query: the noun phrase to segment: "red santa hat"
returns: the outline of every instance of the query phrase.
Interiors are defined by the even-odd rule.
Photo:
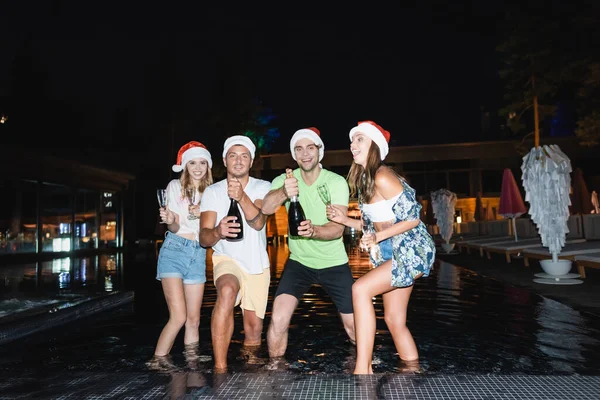
[[[381,160],[384,160],[388,153],[389,149],[390,132],[384,129],[379,125],[372,121],[360,121],[358,125],[350,130],[349,137],[351,142],[353,137],[355,133],[361,133],[370,138],[379,147]]]
[[[246,136],[240,135],[236,135],[228,138],[224,143],[223,158],[225,158],[228,151],[232,146],[237,145],[241,145],[246,147],[249,151],[253,160],[255,156],[256,147],[250,138]]]
[[[210,152],[207,149],[202,143],[196,141],[192,141],[187,143],[180,148],[178,152],[177,158],[177,162],[172,167],[173,172],[179,172],[183,171],[187,162],[195,158],[203,158],[208,162],[209,168],[212,168],[212,160]]]
[[[290,149],[293,159],[296,160],[296,157],[294,149],[298,141],[302,139],[309,139],[319,146],[319,161],[323,160],[324,152],[324,144],[320,136],[320,131],[314,127],[307,128],[301,129],[295,132],[290,141]]]

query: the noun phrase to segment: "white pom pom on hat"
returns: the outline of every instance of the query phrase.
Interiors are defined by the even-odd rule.
[[[212,160],[210,152],[207,149],[202,143],[195,141],[190,141],[181,147],[178,152],[176,164],[171,167],[174,172],[179,172],[183,171],[187,162],[195,158],[204,158],[208,162],[209,168],[212,168]]]
[[[390,132],[384,129],[379,125],[372,121],[360,121],[358,125],[350,130],[349,137],[351,142],[353,137],[355,133],[361,133],[368,137],[376,143],[379,148],[381,160],[384,160],[388,153],[389,149]]]
[[[324,144],[320,136],[320,131],[314,127],[300,129],[295,132],[290,141],[290,148],[291,154],[294,160],[296,159],[294,148],[296,147],[296,143],[300,140],[306,138],[312,140],[315,144],[320,146],[319,151],[319,161],[323,160],[324,152]]]
[[[241,145],[246,147],[249,151],[253,160],[255,156],[256,147],[250,138],[246,136],[240,135],[236,135],[228,138],[224,143],[223,158],[225,158],[228,151],[232,146],[237,145]]]

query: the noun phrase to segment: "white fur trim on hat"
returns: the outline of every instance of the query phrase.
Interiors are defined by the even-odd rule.
[[[181,164],[174,164],[171,169],[175,172],[180,172],[184,169],[187,162],[195,158],[201,158],[205,159],[208,163],[209,168],[212,168],[212,160],[210,152],[206,149],[202,147],[191,147],[183,153],[181,160]]]
[[[253,160],[255,156],[256,147],[250,138],[246,136],[240,135],[236,135],[228,138],[224,143],[223,158],[225,158],[228,151],[232,146],[237,145],[241,145],[246,147],[249,151]]]
[[[368,122],[361,122],[355,127],[350,130],[349,134],[350,142],[355,134],[360,132],[369,138],[379,146],[381,160],[384,160],[387,155],[389,151],[389,146],[388,142],[384,136],[383,132],[376,126]],[[386,131],[389,134],[390,133]]]
[[[305,138],[312,140],[315,144],[320,146],[319,151],[319,161],[323,160],[324,154],[324,144],[316,128],[305,128],[299,130],[295,132],[290,141],[290,148],[291,154],[294,160],[296,159],[294,148],[296,147],[296,143],[300,140]]]

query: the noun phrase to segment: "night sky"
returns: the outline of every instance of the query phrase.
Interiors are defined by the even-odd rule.
[[[276,117],[272,122],[281,132],[272,151],[289,151],[289,139],[295,130],[312,125],[320,129],[327,149],[343,149],[349,146],[347,133],[359,120],[372,119],[392,133],[392,146],[485,140],[481,130],[481,107],[496,108],[500,94],[494,50],[497,39],[496,25],[502,12],[498,1],[493,8],[480,2],[419,2],[419,6],[372,6],[365,3],[327,8],[324,1],[315,8],[306,3],[279,2],[275,7],[257,6],[255,2],[244,2],[242,7],[234,4],[179,6],[165,2],[158,6],[141,3],[137,6],[107,2],[52,1],[35,5],[14,0],[0,10],[1,57],[0,62],[0,106],[12,112],[10,122],[22,126],[46,119],[34,126],[53,137],[44,139],[39,146],[65,147],[91,161],[102,163],[101,151],[132,156],[113,158],[109,166],[133,170],[148,162],[168,172],[177,148],[190,139],[205,142],[213,153],[219,154],[225,137],[237,132],[208,132],[205,122],[219,106],[242,93],[259,99]],[[32,108],[34,117],[23,110],[30,98],[53,103],[51,119],[45,105]],[[3,137],[6,142],[20,139]],[[13,100],[20,90],[20,101]]]

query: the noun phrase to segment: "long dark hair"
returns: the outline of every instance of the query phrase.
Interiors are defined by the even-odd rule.
[[[383,164],[380,155],[379,148],[375,142],[371,142],[371,143],[367,156],[366,168],[358,164],[353,161],[348,174],[347,177],[351,197],[357,197],[360,202],[364,203],[368,203],[374,195],[375,190],[375,176],[378,170]]]

